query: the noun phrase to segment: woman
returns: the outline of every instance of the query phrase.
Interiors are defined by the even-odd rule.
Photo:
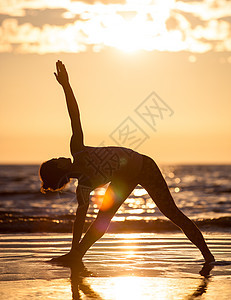
[[[61,190],[69,182],[70,178],[78,178],[78,186],[76,192],[78,204],[73,230],[72,248],[68,254],[53,259],[52,261],[71,265],[82,258],[86,252],[106,231],[112,218],[121,205],[139,183],[148,193],[162,213],[167,217],[181,229],[192,243],[196,245],[201,252],[204,258],[206,263],[214,262],[214,258],[207,246],[203,237],[200,231],[193,222],[184,215],[176,206],[165,181],[160,171],[154,161],[147,156],[138,153],[130,149],[119,147],[90,147],[84,145],[79,109],[76,100],[69,82],[68,75],[64,65],[60,60],[56,62],[57,73],[54,73],[57,80],[63,88],[65,95],[73,133],[71,138],[70,145],[71,151],[73,158],[73,164],[70,158],[64,158],[52,159],[42,164],[40,168],[40,175],[42,182],[41,192]],[[82,233],[87,211],[89,206],[89,200],[90,192],[96,188],[110,182],[106,191],[102,205],[98,213],[97,217],[81,240]]]

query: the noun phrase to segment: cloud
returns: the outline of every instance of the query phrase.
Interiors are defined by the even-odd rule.
[[[126,0],[84,0],[80,1],[88,4],[94,4],[98,3],[107,4],[126,4]],[[80,2],[77,0],[72,0],[72,2],[78,2],[76,1]]]
[[[0,44],[6,47],[10,44],[15,52],[24,53],[35,53],[42,54],[46,53],[65,52],[78,52],[85,51],[87,42],[86,38],[81,30],[81,26],[76,22],[62,27],[58,26],[45,25],[41,28],[35,27],[28,23],[23,24],[19,25],[16,19],[8,19],[4,21],[0,30]]]
[[[215,20],[211,20],[213,21],[208,21],[205,26],[198,25],[193,31],[192,29],[192,35],[197,39],[214,40],[218,40],[222,41],[226,39],[230,36],[230,24],[227,22],[220,20],[221,21]]]
[[[34,9],[55,8],[61,8],[65,7],[65,5],[71,1],[67,0],[55,1],[49,0],[1,0],[0,9],[0,14],[4,14],[10,16],[18,17],[22,17],[26,15],[26,10],[29,9]]]
[[[176,1],[175,6],[175,8],[179,10],[180,11],[190,13],[194,16],[198,17],[202,20],[208,21],[212,19],[217,19],[229,16],[231,15],[231,3],[230,1],[220,0],[215,0],[209,1],[203,0],[205,1],[189,1],[185,2],[181,1]]]
[[[100,4],[108,5],[115,4],[113,5],[120,4],[124,4],[127,2],[124,0],[84,0],[80,1],[62,0],[6,0],[1,0],[0,7],[0,14],[4,14],[10,16],[21,17],[26,15],[26,10],[33,9],[56,9],[61,8],[73,11],[79,10],[80,12],[88,6],[92,6]]]
[[[7,52],[35,53],[76,52],[86,51],[90,46],[95,52],[107,47],[113,47],[127,51],[141,50],[152,51],[188,51],[194,53],[203,53],[209,51],[230,51],[230,44],[231,28],[230,24],[231,12],[231,5],[230,1],[219,0],[215,1],[194,1],[154,0],[142,0],[112,1],[101,1],[39,0],[1,0],[0,12],[2,21],[0,29],[0,52]]]
[[[28,23],[38,27],[42,27],[44,24],[57,25],[62,26],[72,22],[72,23],[80,18],[81,17],[77,14],[72,14],[67,10],[63,8],[53,9],[47,8],[49,9],[26,9],[25,11],[26,15],[15,18],[14,16],[6,15],[0,15],[0,24],[6,19],[12,18],[17,19],[19,24]]]

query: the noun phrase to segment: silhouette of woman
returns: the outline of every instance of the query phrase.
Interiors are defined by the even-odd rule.
[[[75,97],[69,82],[68,74],[64,65],[60,60],[56,62],[57,73],[54,73],[57,80],[63,88],[65,95],[68,110],[71,121],[72,132],[73,132],[70,143],[70,147],[73,158],[73,162],[68,158],[64,158],[52,159],[43,163],[40,168],[40,175],[42,183],[41,192],[61,190],[69,182],[70,178],[78,178],[78,184],[76,192],[78,204],[73,230],[73,234],[72,247],[69,253],[54,259],[51,261],[59,263],[72,264],[81,259],[89,248],[99,239],[101,238],[106,231],[112,218],[121,205],[127,198],[136,186],[140,184],[148,193],[162,213],[167,217],[181,229],[192,243],[198,247],[207,263],[213,262],[214,258],[207,246],[202,234],[195,224],[178,209],[172,197],[165,181],[157,165],[150,157],[146,156],[127,148],[119,147],[92,147],[84,145],[83,136],[83,132],[80,119],[80,114]],[[89,200],[90,192],[96,188],[107,183],[110,183],[105,193],[102,205],[95,220],[81,240],[82,233],[87,211],[89,206]]]

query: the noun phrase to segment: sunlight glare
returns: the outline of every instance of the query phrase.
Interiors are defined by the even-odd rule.
[[[182,37],[179,31],[176,31],[171,33],[167,32],[165,21],[169,18],[172,5],[174,1],[170,0],[166,2],[160,1],[137,1],[132,1],[127,1],[127,5],[123,7],[123,11],[128,14],[132,12],[136,12],[131,19],[131,17],[122,16],[119,11],[115,10],[113,14],[108,12],[102,15],[94,18],[95,26],[91,29],[91,33],[93,29],[96,33],[96,26],[98,26],[97,34],[91,34],[89,40],[95,43],[103,44],[107,46],[114,47],[125,52],[135,52],[139,50],[145,50],[150,51],[157,48],[163,49],[167,49],[169,44],[169,39],[177,39],[176,43],[171,43],[174,49],[176,45]],[[148,15],[151,15],[151,20],[148,20]],[[161,41],[159,38],[160,34],[162,36]],[[182,48],[182,44],[180,43],[180,48]]]
[[[134,277],[118,277],[114,279],[114,291],[115,299],[117,300],[130,299],[135,300],[142,299],[142,279],[144,278]]]
[[[146,190],[142,188],[140,189],[135,189],[133,192],[134,196],[138,196],[136,197],[142,196],[146,194],[147,194]]]

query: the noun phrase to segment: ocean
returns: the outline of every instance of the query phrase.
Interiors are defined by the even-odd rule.
[[[47,232],[66,233],[71,232],[77,206],[77,202],[75,192],[77,184],[77,180],[72,180],[63,192],[55,193],[50,193],[45,195],[40,192],[39,165],[0,165],[0,233],[32,232]],[[168,184],[171,193],[178,207],[201,228],[207,231],[215,230],[224,231],[229,231],[231,228],[231,165],[165,165],[160,168]],[[137,232],[154,232],[175,231],[179,229],[169,221],[158,209],[155,204],[146,192],[141,186],[137,186],[129,197],[120,208],[111,223],[108,232],[114,233]],[[91,200],[86,222],[86,229],[96,216],[101,204],[106,187],[97,189],[91,193]]]

